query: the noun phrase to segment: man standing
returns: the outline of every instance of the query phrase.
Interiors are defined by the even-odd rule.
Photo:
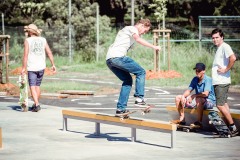
[[[175,102],[179,113],[180,118],[176,122],[172,121],[175,123],[179,123],[180,125],[184,125],[186,124],[184,116],[184,108],[194,108],[196,104],[198,116],[197,117],[197,121],[193,124],[191,125],[196,125],[202,127],[202,124],[203,110],[209,109],[213,109],[213,108],[216,104],[216,102],[213,85],[212,84],[212,80],[209,76],[205,75],[205,65],[202,63],[197,63],[195,67],[193,69],[195,70],[196,74],[196,75],[192,80],[187,90],[181,95],[176,96]],[[195,93],[196,94],[191,94],[191,93],[194,89]],[[195,98],[195,104],[192,103]]]
[[[143,106],[146,104],[144,100],[145,77],[146,72],[141,66],[132,59],[126,55],[129,49],[133,46],[134,42],[136,42],[140,44],[154,49],[158,51],[160,48],[159,46],[155,46],[141,38],[140,36],[148,32],[151,26],[150,19],[141,19],[133,26],[127,26],[120,30],[117,35],[113,44],[109,47],[108,52],[106,58],[106,63],[109,69],[122,81],[123,81],[118,101],[117,105],[116,116],[120,116],[124,113],[129,112],[126,108],[133,82],[131,74],[134,74],[136,77],[135,92],[134,97],[136,97],[135,105],[139,106]]]
[[[41,108],[39,104],[39,100],[41,91],[40,92],[40,87],[46,66],[46,52],[48,56],[52,65],[52,69],[54,73],[56,72],[56,68],[54,64],[53,56],[46,39],[40,36],[41,32],[41,31],[36,25],[32,24],[29,25],[24,27],[24,30],[27,37],[24,42],[24,53],[22,65],[22,69],[21,74],[25,74],[26,68],[28,72],[28,80],[31,92],[34,102],[32,109],[33,112],[38,112]]]
[[[226,119],[228,123],[230,131],[232,132],[232,136],[236,136],[239,132],[234,123],[231,115],[229,106],[227,102],[228,95],[228,90],[229,88],[231,83],[230,70],[233,66],[236,59],[235,55],[230,47],[231,46],[224,42],[224,34],[221,29],[214,29],[211,34],[213,43],[217,46],[217,50],[215,56],[212,67],[212,75],[214,88],[216,96],[216,104],[219,110],[223,115]]]

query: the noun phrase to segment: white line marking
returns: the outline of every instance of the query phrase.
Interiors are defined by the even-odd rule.
[[[43,78],[45,79],[56,80],[60,80],[60,78]]]
[[[88,82],[92,82],[92,80],[79,79],[70,79],[68,80],[77,81]]]
[[[240,104],[233,104],[233,106],[240,106]]]
[[[228,97],[228,100],[236,100],[234,98],[230,97]]]

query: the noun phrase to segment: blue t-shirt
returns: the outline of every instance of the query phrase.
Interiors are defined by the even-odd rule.
[[[188,89],[191,90],[195,90],[195,93],[198,94],[199,94],[205,91],[209,91],[209,94],[207,98],[206,97],[207,101],[211,101],[212,103],[216,103],[216,100],[214,90],[212,83],[212,78],[208,77],[210,76],[205,75],[204,76],[203,80],[199,83],[199,78],[196,76],[193,78],[190,84]]]

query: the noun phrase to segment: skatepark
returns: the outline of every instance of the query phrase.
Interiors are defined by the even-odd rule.
[[[35,159],[101,159],[157,159],[203,159],[236,160],[240,155],[238,147],[240,139],[239,136],[231,138],[214,138],[213,132],[204,131],[185,133],[187,132],[176,131],[176,136],[174,148],[169,147],[171,143],[170,139],[171,135],[167,133],[136,129],[137,138],[135,143],[131,141],[131,128],[114,125],[105,124],[101,124],[101,130],[99,135],[94,134],[95,130],[95,126],[94,122],[71,119],[68,120],[68,131],[63,131],[63,119],[62,110],[67,109],[67,110],[99,112],[107,114],[113,114],[115,110],[115,105],[117,97],[114,93],[111,95],[100,95],[84,97],[77,99],[64,99],[60,100],[43,98],[40,112],[21,112],[21,109],[17,103],[18,99],[14,97],[1,96],[0,109],[0,115],[1,119],[0,124],[2,131],[2,147],[0,150],[0,159]],[[149,99],[148,101],[155,104],[156,108],[152,109],[151,113],[144,116],[139,113],[135,113],[130,116],[133,118],[146,119],[166,121],[166,122],[171,120],[165,106],[174,106],[174,95],[182,92],[182,89],[163,89],[151,87],[146,87],[146,94]],[[239,94],[233,93],[230,96],[230,104],[236,109],[239,102],[235,96]],[[135,109],[132,103],[134,97],[130,97],[129,104],[129,109]],[[31,106],[32,101],[28,102]]]

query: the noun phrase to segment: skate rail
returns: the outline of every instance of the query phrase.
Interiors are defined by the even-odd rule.
[[[95,132],[94,134],[99,136],[100,134],[100,124],[106,124],[127,127],[131,128],[131,140],[132,142],[136,142],[136,129],[139,129],[148,130],[160,132],[169,133],[171,134],[171,144],[170,148],[173,148],[175,144],[176,134],[176,125],[174,124],[170,124],[169,122],[159,121],[148,120],[136,119],[129,118],[129,119],[120,120],[120,118],[112,115],[104,114],[93,112],[88,112],[69,110],[62,110],[63,120],[63,130],[66,131],[68,130],[68,126],[67,119],[74,119],[92,122],[95,122]]]

